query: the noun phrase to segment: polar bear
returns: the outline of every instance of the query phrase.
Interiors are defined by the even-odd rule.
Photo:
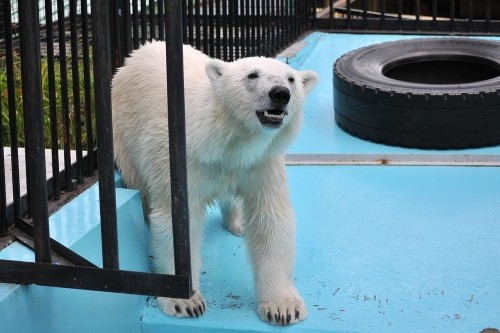
[[[184,61],[188,192],[192,259],[192,285],[195,292],[191,299],[158,298],[158,306],[168,315],[179,317],[197,317],[205,312],[205,302],[200,291],[200,248],[207,205],[220,204],[225,225],[235,234],[244,234],[252,263],[259,305],[258,312],[261,319],[275,325],[295,324],[307,316],[306,307],[294,284],[293,273],[295,246],[295,222],[289,196],[283,153],[297,134],[303,118],[303,107],[306,96],[315,86],[318,78],[314,71],[298,71],[279,61],[261,57],[244,58],[233,62],[225,62],[211,58],[189,46],[183,46]],[[115,161],[127,186],[141,190],[151,233],[151,251],[153,267],[157,273],[174,274],[169,173],[169,153],[166,84],[166,48],[164,42],[153,41],[134,51],[117,72],[112,82],[113,129]]]

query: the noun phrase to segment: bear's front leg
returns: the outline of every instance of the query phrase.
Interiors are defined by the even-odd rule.
[[[241,188],[241,195],[244,201],[244,216],[246,223],[245,236],[253,264],[253,269],[255,276],[256,290],[259,301],[258,312],[261,319],[275,325],[285,325],[294,324],[306,318],[307,312],[305,305],[293,282],[293,275],[295,252],[295,224],[293,212],[290,202],[284,160],[280,158],[276,160],[269,160],[251,172],[250,176]]]
[[[160,309],[167,315],[178,317],[200,317],[206,310],[206,305],[203,297],[200,291],[199,277],[201,264],[200,251],[202,232],[202,225],[204,218],[203,210],[194,212],[191,208],[190,213],[190,236],[191,252],[192,282],[194,293],[190,299],[181,299],[162,297],[158,297],[157,301]],[[153,268],[156,273],[171,274],[175,273],[174,263],[172,221],[170,210],[168,209],[153,209],[148,217],[151,235],[151,244],[150,248],[152,259]]]

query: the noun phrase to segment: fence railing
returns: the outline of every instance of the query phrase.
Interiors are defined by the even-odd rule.
[[[384,0],[325,0],[318,3],[318,17],[316,21],[316,29],[335,30],[357,32],[408,33],[457,34],[500,34],[500,2],[492,0],[479,0],[475,1],[465,0],[422,0],[408,1],[398,0],[394,1]]]
[[[314,11],[311,3],[299,1],[212,0],[175,2],[167,0],[155,1],[136,0],[92,1],[83,0],[77,1],[57,0],[35,1],[29,0],[5,1],[0,4],[0,69],[2,125],[0,129],[0,143],[7,148],[0,150],[0,202],[0,236],[19,240],[35,250],[35,263],[0,260],[0,281],[161,296],[187,298],[190,294],[189,227],[187,219],[187,199],[174,208],[180,217],[174,217],[174,249],[176,260],[176,275],[163,275],[119,270],[114,182],[113,148],[111,130],[111,75],[131,50],[148,40],[167,39],[168,81],[182,82],[182,42],[190,43],[213,56],[228,60],[251,55],[272,55],[311,27]],[[64,202],[68,194],[91,183],[98,168],[102,245],[103,269],[98,267],[50,238],[48,225],[49,207],[59,200]],[[182,146],[185,139],[183,113],[178,112],[183,104],[182,85],[169,85],[169,108],[177,111],[170,114],[170,130],[177,147]],[[172,191],[179,191],[173,197],[186,197],[186,175],[180,167],[181,172],[171,172]],[[171,157],[177,166],[185,164],[185,150],[177,148]],[[50,180],[46,181],[46,158],[51,159]],[[27,189],[22,189],[22,171],[25,166]],[[40,18],[40,4],[45,4],[44,17]],[[12,4],[16,4],[16,19],[12,19]],[[12,164],[12,171],[5,169],[5,160]],[[22,165],[22,155],[26,156],[26,164]]]

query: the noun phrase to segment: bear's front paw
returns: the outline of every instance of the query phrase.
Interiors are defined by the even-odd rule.
[[[199,317],[205,312],[206,308],[205,302],[203,296],[197,290],[190,299],[180,299],[174,298],[158,297],[157,302],[160,309],[166,314],[171,316],[180,317]]]
[[[291,297],[280,300],[264,302],[260,303],[258,309],[259,315],[262,320],[274,325],[278,325],[282,326],[295,324],[303,320],[307,317],[307,311],[303,300],[298,297]]]

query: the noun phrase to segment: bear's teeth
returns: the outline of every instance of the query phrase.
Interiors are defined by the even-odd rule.
[[[284,113],[282,113],[278,115],[271,114],[267,111],[264,111],[264,116],[270,118],[280,119],[284,118]]]

